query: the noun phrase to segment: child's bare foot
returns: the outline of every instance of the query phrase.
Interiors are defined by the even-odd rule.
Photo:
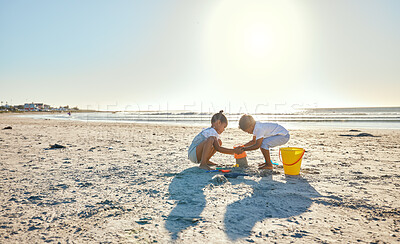
[[[211,170],[211,168],[206,164],[201,164],[200,163],[199,168],[207,170]]]
[[[216,166],[217,164],[210,161],[208,161],[207,165],[210,166]]]
[[[260,169],[267,169],[272,170],[273,168],[273,166],[267,166],[267,164],[264,164],[264,166],[257,168]]]

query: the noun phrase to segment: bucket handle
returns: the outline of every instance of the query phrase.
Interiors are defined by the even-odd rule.
[[[302,158],[305,152],[305,149],[303,149],[303,152],[299,159],[295,162],[291,164],[285,164],[282,159],[281,154],[281,149],[279,149],[279,158],[283,165],[290,166],[297,164]]]

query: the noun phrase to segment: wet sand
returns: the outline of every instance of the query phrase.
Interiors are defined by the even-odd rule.
[[[359,242],[363,243],[378,242],[396,243],[400,241],[400,135],[400,130],[372,130],[350,131],[346,129],[312,129],[291,131],[291,139],[287,146],[305,147],[306,151],[303,160],[301,175],[296,177],[285,176],[280,165],[273,172],[259,171],[256,166],[263,161],[260,151],[248,152],[249,169],[243,172],[249,175],[232,178],[216,177],[217,173],[206,173],[187,159],[187,150],[191,140],[202,128],[192,127],[40,120],[14,117],[3,114],[0,118],[0,129],[11,126],[10,130],[0,130],[0,243],[82,243],[86,242],[137,243],[230,243],[260,243]],[[237,129],[228,129],[221,135],[224,146],[229,147],[251,140],[249,135]],[[236,164],[233,156],[217,154],[213,158],[214,162],[229,166]],[[271,153],[273,161],[278,162],[278,151],[274,149]],[[55,143],[66,147],[61,149],[49,149]],[[355,137],[361,133],[369,133],[376,137],[361,136]]]

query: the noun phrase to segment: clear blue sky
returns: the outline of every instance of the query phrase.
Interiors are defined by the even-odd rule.
[[[70,1],[37,1],[0,0],[0,100],[15,104],[30,102],[44,102],[55,106],[64,105],[105,109],[188,109],[210,111],[222,109],[229,110],[246,109],[250,112],[256,109],[274,110],[283,107],[319,106],[323,107],[382,106],[400,106],[400,0],[345,0],[331,1],[325,0],[261,1],[195,1],[191,0],[171,1],[121,1]]]

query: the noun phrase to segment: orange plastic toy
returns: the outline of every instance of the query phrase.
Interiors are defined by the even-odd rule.
[[[234,158],[237,159],[239,159],[247,157],[247,155],[245,151],[242,152],[244,153],[238,154],[234,154]],[[235,148],[244,146],[242,145],[238,146],[233,147]]]
[[[244,153],[238,154],[234,154],[234,158],[236,159],[236,164],[238,164],[240,168],[241,167],[248,167],[247,159],[247,155],[245,151],[242,152]],[[234,148],[244,146],[242,145],[238,146],[234,147]]]
[[[247,155],[245,151],[243,153],[239,154],[234,154],[234,158],[237,159],[239,159],[247,157]]]

